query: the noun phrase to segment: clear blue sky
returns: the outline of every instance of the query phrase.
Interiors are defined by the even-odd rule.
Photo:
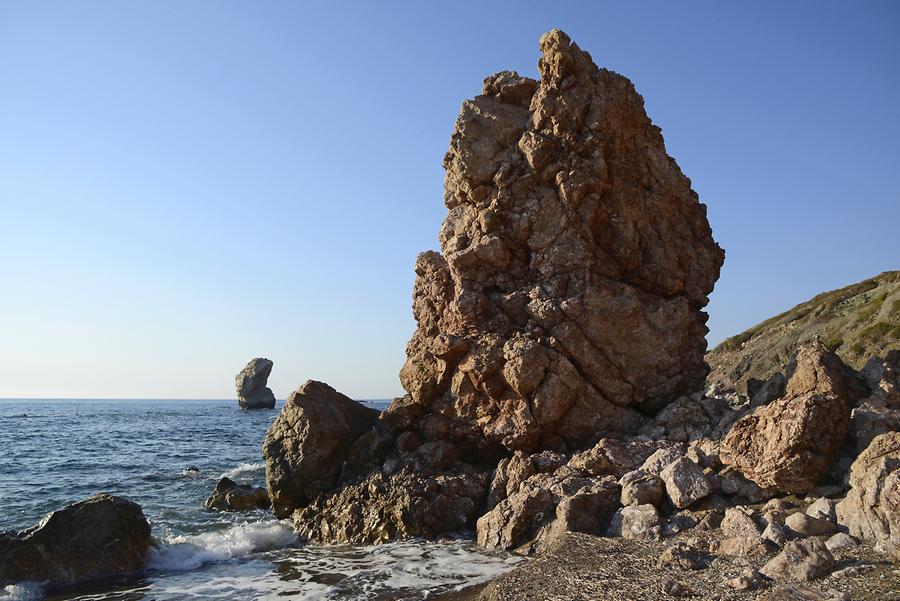
[[[276,362],[270,383],[280,399],[308,378],[321,379],[356,398],[391,397],[401,392],[397,376],[413,324],[410,307],[415,254],[436,246],[443,208],[441,162],[460,103],[479,92],[484,76],[505,68],[536,76],[537,37],[555,26],[565,30],[602,65],[632,78],[674,156],[705,203],[727,261],[709,306],[712,344],[818,293],[900,266],[900,2],[617,2],[410,2],[406,3],[194,2],[26,2],[0,3],[0,396],[230,398],[235,374],[251,356],[266,355]]]

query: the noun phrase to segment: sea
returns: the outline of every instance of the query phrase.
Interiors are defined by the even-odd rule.
[[[281,400],[274,410],[242,411],[234,400],[164,400],[0,399],[0,531],[25,529],[38,523],[47,513],[102,491],[139,502],[160,545],[150,551],[143,573],[49,592],[38,583],[0,584],[0,600],[120,600],[293,599],[409,601],[431,598],[489,580],[513,568],[519,557],[480,550],[467,532],[436,542],[417,540],[370,546],[328,546],[300,543],[287,521],[276,520],[269,511],[221,512],[205,510],[204,502],[223,475],[241,483],[264,486],[264,466],[261,455],[262,438],[282,406]],[[360,401],[382,410],[388,401]]]

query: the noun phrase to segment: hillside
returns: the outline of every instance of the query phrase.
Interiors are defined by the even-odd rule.
[[[870,357],[884,354],[887,350],[900,348],[900,271],[889,271],[867,280],[819,295],[726,340],[705,356],[712,370],[707,379],[709,384],[743,391],[749,378],[765,379],[788,363],[799,345],[817,337],[852,367],[860,369]]]

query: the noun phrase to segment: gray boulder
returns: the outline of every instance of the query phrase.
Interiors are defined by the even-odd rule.
[[[274,408],[276,400],[271,389],[266,386],[273,364],[271,360],[264,358],[254,358],[236,375],[235,381],[239,404],[242,409],[270,409]]]

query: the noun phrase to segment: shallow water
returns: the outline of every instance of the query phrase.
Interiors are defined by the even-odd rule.
[[[5,443],[0,462],[0,530],[19,530],[33,525],[48,512],[102,491],[126,497],[141,504],[161,547],[151,552],[143,575],[53,594],[49,599],[255,599],[292,597],[300,599],[420,599],[482,581],[510,569],[516,558],[480,551],[465,537],[437,543],[417,541],[369,547],[300,546],[287,523],[275,520],[268,512],[229,513],[205,511],[203,503],[223,474],[240,483],[264,484],[261,446],[264,433],[280,409],[244,412],[232,401],[182,401],[0,400],[0,436]],[[23,585],[0,589],[0,598],[31,599],[44,596],[39,587]],[[384,401],[363,401],[381,409]]]

